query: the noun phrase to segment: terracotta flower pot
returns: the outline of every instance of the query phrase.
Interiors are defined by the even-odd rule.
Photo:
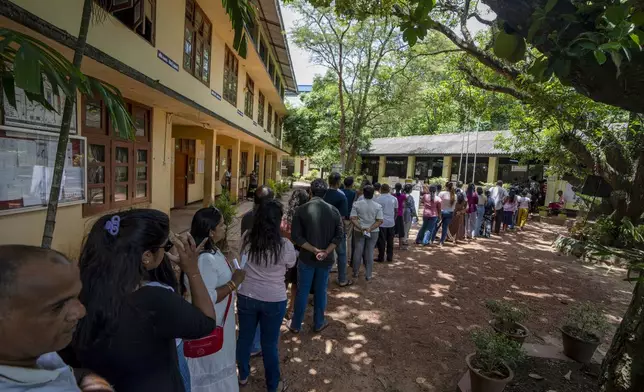
[[[529,330],[524,325],[517,323],[514,324],[514,329],[521,330],[525,333],[521,334],[512,334],[505,331],[499,328],[497,324],[496,320],[489,320],[489,324],[497,333],[505,335],[508,338],[521,344],[523,344],[525,340],[529,334]]]
[[[514,376],[514,372],[506,364],[505,366],[509,375],[506,379],[491,378],[481,374],[472,366],[471,362],[476,353],[472,353],[466,357],[466,361],[469,371],[471,386],[471,392],[502,392],[508,383],[511,382]]]
[[[592,335],[595,340],[588,341],[578,338],[571,333],[571,327],[565,325],[561,330],[564,349],[563,350],[565,355],[581,363],[590,363],[595,351],[600,343],[599,337]]]

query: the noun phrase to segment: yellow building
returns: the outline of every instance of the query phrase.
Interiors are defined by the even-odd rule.
[[[297,89],[278,1],[257,0],[257,24],[246,29],[249,44],[246,59],[233,50],[233,28],[219,0],[142,0],[138,1],[113,1],[105,20],[90,25],[82,72],[118,87],[126,99],[136,127],[136,141],[120,139],[110,126],[109,114],[101,101],[78,97],[70,142],[53,247],[74,256],[78,253],[83,236],[95,218],[106,213],[134,207],[150,207],[169,213],[170,209],[201,201],[208,206],[227,184],[234,199],[245,193],[249,174],[255,169],[261,183],[268,179],[280,179],[281,159],[289,153],[281,139],[282,118],[286,113],[284,99],[285,91]],[[8,168],[0,177],[0,243],[40,244],[45,217],[48,177],[53,166],[51,146],[55,145],[58,116],[30,103],[17,91],[18,108],[8,108],[0,130],[0,168]],[[73,46],[79,30],[83,0],[11,0],[0,3],[0,26],[22,32],[42,40],[71,59]],[[52,97],[52,105],[60,104],[59,97]]]

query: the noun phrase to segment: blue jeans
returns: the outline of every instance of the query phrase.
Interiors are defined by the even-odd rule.
[[[422,241],[423,245],[426,245],[433,241],[433,236],[432,236],[435,232],[436,227],[438,222],[438,217],[426,217],[428,218],[423,218],[423,226],[424,228],[426,224],[427,225],[427,229],[424,233]]]
[[[261,337],[260,328],[259,324],[258,324],[253,342],[253,344],[251,349],[251,353],[254,353],[261,352]]]
[[[191,381],[189,368],[186,357],[184,356],[183,349],[184,344],[183,341],[177,347],[178,361],[180,374],[184,385],[185,392],[191,392]]]
[[[273,392],[277,390],[281,377],[279,363],[278,345],[282,321],[286,312],[287,301],[275,302],[265,302],[241,295],[239,295],[237,304],[238,312],[239,330],[236,353],[240,380],[247,380],[250,373],[250,360],[251,348],[258,324],[260,325],[261,337],[261,343],[267,390]]]
[[[343,235],[343,239],[337,247],[336,249],[338,270],[338,283],[342,284],[347,282],[347,265],[346,242],[346,237],[347,236]]]
[[[473,232],[473,236],[476,237],[480,236],[482,223],[483,223],[483,219],[485,210],[485,206],[479,205],[477,207],[475,229]]]
[[[454,215],[453,211],[444,211],[441,213],[442,221],[442,229],[440,243],[442,244],[444,243],[448,233],[448,227],[452,220]],[[434,233],[431,238],[435,238],[436,234],[438,230],[438,225],[434,228]]]
[[[316,267],[300,262],[298,264],[298,284],[294,307],[294,313],[291,322],[291,329],[300,330],[304,317],[306,309],[308,297],[312,287],[314,287],[314,330],[320,329],[324,325],[325,319],[324,314],[327,303],[327,290],[329,275],[331,267]]]

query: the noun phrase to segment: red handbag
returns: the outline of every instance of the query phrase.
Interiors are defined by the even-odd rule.
[[[190,358],[198,358],[214,354],[222,349],[224,340],[224,328],[230,306],[232,301],[233,293],[230,293],[226,309],[223,320],[222,326],[216,326],[214,330],[208,335],[200,339],[188,340],[184,340],[183,352],[185,357]]]

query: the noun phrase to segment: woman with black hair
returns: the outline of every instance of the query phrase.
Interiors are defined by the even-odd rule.
[[[283,237],[291,240],[291,226],[294,212],[296,208],[308,202],[309,200],[309,196],[307,191],[303,189],[297,189],[293,191],[289,200],[287,210],[282,219],[280,228]],[[292,316],[295,299],[297,292],[297,263],[296,265],[288,269],[286,274],[285,281],[288,290],[288,286],[290,283],[290,301],[287,309],[286,316],[289,320]],[[295,249],[299,251],[298,247],[295,245]]]
[[[404,215],[405,203],[408,195],[403,192],[403,187],[401,183],[396,183],[394,187],[395,192],[394,192],[393,196],[397,199],[398,205],[395,218],[395,235],[399,240],[399,247],[402,248],[406,245],[405,232]]]
[[[169,218],[164,212],[148,209],[135,209],[101,217],[95,222],[85,241],[79,261],[82,285],[80,299],[87,309],[87,314],[79,323],[71,345],[81,366],[92,370],[103,376],[120,392],[144,392],[162,391],[181,392],[185,390],[179,371],[175,339],[197,339],[210,334],[215,328],[215,310],[198,268],[198,248],[192,236],[177,237],[169,231]],[[174,292],[178,286],[168,258],[177,263],[190,283],[193,305],[187,302]]]
[[[232,260],[228,260],[216,245],[225,237],[225,226],[222,214],[218,209],[210,207],[200,209],[193,217],[190,233],[197,242],[205,241],[204,247],[198,259],[198,266],[211,299],[214,304],[217,317],[217,325],[222,325],[224,329],[224,340],[222,349],[214,354],[198,358],[188,358],[191,382],[191,392],[225,391],[234,392],[239,391],[239,386],[236,371],[236,325],[234,313],[234,291],[241,286],[246,274],[243,270],[235,269]],[[183,281],[189,288],[189,281],[184,275]]]
[[[291,242],[281,236],[280,228],[283,212],[281,204],[275,200],[266,200],[259,205],[254,214],[253,226],[244,236],[242,242],[242,257],[248,259],[244,267],[247,274],[245,282],[239,291],[238,306],[239,333],[237,344],[237,360],[239,368],[239,383],[246,386],[250,373],[250,360],[251,348],[257,325],[260,326],[261,344],[267,388],[269,392],[281,391],[278,346],[281,325],[286,311],[287,301],[284,279],[287,270],[296,264],[296,252]]]

